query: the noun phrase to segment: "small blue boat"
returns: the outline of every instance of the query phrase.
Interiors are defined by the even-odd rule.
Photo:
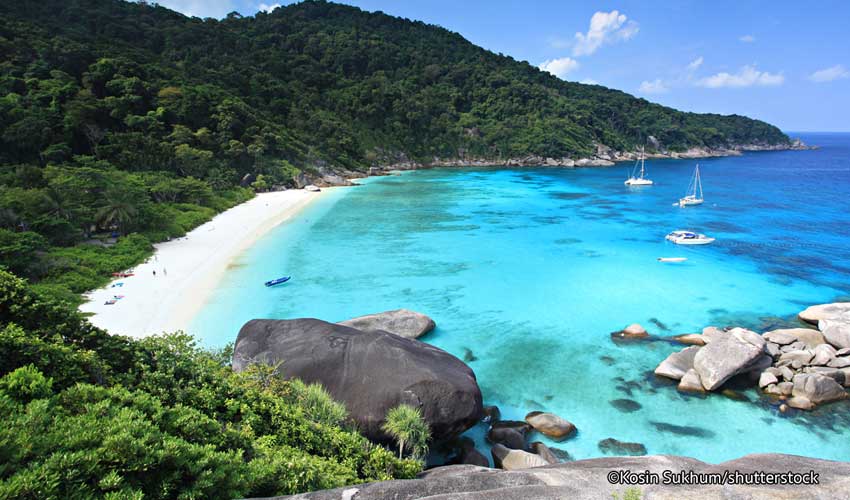
[[[270,287],[283,283],[287,282],[291,278],[290,276],[286,276],[265,282],[265,286]]]

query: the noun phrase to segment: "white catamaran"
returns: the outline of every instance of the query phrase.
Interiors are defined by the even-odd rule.
[[[689,185],[687,193],[689,193],[684,197],[679,199],[678,203],[673,204],[681,207],[699,205],[704,202],[701,180],[699,169],[699,165],[697,164]]]
[[[626,180],[624,184],[630,186],[639,186],[652,185],[653,181],[645,177],[646,173],[644,159],[645,161],[644,149],[641,147],[641,154],[639,159],[636,163],[630,177]],[[639,163],[640,166],[639,173],[637,168]]]

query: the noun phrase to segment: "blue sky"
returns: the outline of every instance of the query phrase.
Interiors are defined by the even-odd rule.
[[[533,1],[463,0],[348,0],[341,2],[369,10],[429,22],[457,32],[475,44],[545,68],[566,80],[598,83],[680,109],[700,112],[737,113],[765,120],[789,131],[850,131],[850,1],[699,1],[695,0],[647,1],[587,1],[547,0]],[[221,17],[234,10],[246,15],[286,2],[243,0],[158,0],[161,5],[199,17]]]

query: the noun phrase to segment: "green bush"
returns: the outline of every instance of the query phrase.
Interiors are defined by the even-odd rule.
[[[422,467],[417,461],[402,460],[341,424],[345,418],[344,406],[332,401],[321,386],[280,379],[273,375],[234,374],[229,366],[229,349],[213,352],[202,350],[190,336],[181,333],[135,340],[110,335],[89,325],[71,305],[56,302],[31,289],[24,281],[0,270],[0,418],[6,423],[0,430],[0,498],[226,498],[287,494],[370,481],[413,477]]]

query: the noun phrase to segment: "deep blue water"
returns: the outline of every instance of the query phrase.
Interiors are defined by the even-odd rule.
[[[360,187],[334,190],[306,210],[297,220],[280,226],[242,256],[189,330],[212,347],[234,341],[241,324],[252,318],[316,317],[332,321],[404,306],[434,317],[439,328],[422,339],[470,361],[488,404],[499,404],[505,418],[522,418],[528,410],[554,411],[577,424],[578,437],[556,445],[578,458],[601,456],[596,443],[607,437],[644,443],[650,454],[683,454],[714,462],[756,452],[778,452],[850,460],[850,404],[834,404],[810,413],[781,414],[755,391],[746,391],[750,403],[720,396],[685,396],[650,373],[676,346],[663,342],[616,345],[608,334],[636,321],[658,336],[694,332],[708,325],[741,325],[763,331],[794,322],[794,314],[809,304],[832,301],[850,292],[850,134],[804,134],[802,139],[821,146],[820,150],[752,153],[739,157],[700,160],[706,204],[683,209],[671,205],[685,192],[696,160],[648,161],[647,168],[655,186],[629,189],[622,184],[631,165],[592,169],[434,169],[369,179]],[[674,229],[694,229],[718,238],[714,245],[681,248],[664,241],[664,235]],[[265,289],[264,280],[289,273],[294,279],[280,288]],[[625,413],[611,402],[625,398],[639,403],[641,409]],[[662,265],[657,257],[685,256],[688,262]]]

